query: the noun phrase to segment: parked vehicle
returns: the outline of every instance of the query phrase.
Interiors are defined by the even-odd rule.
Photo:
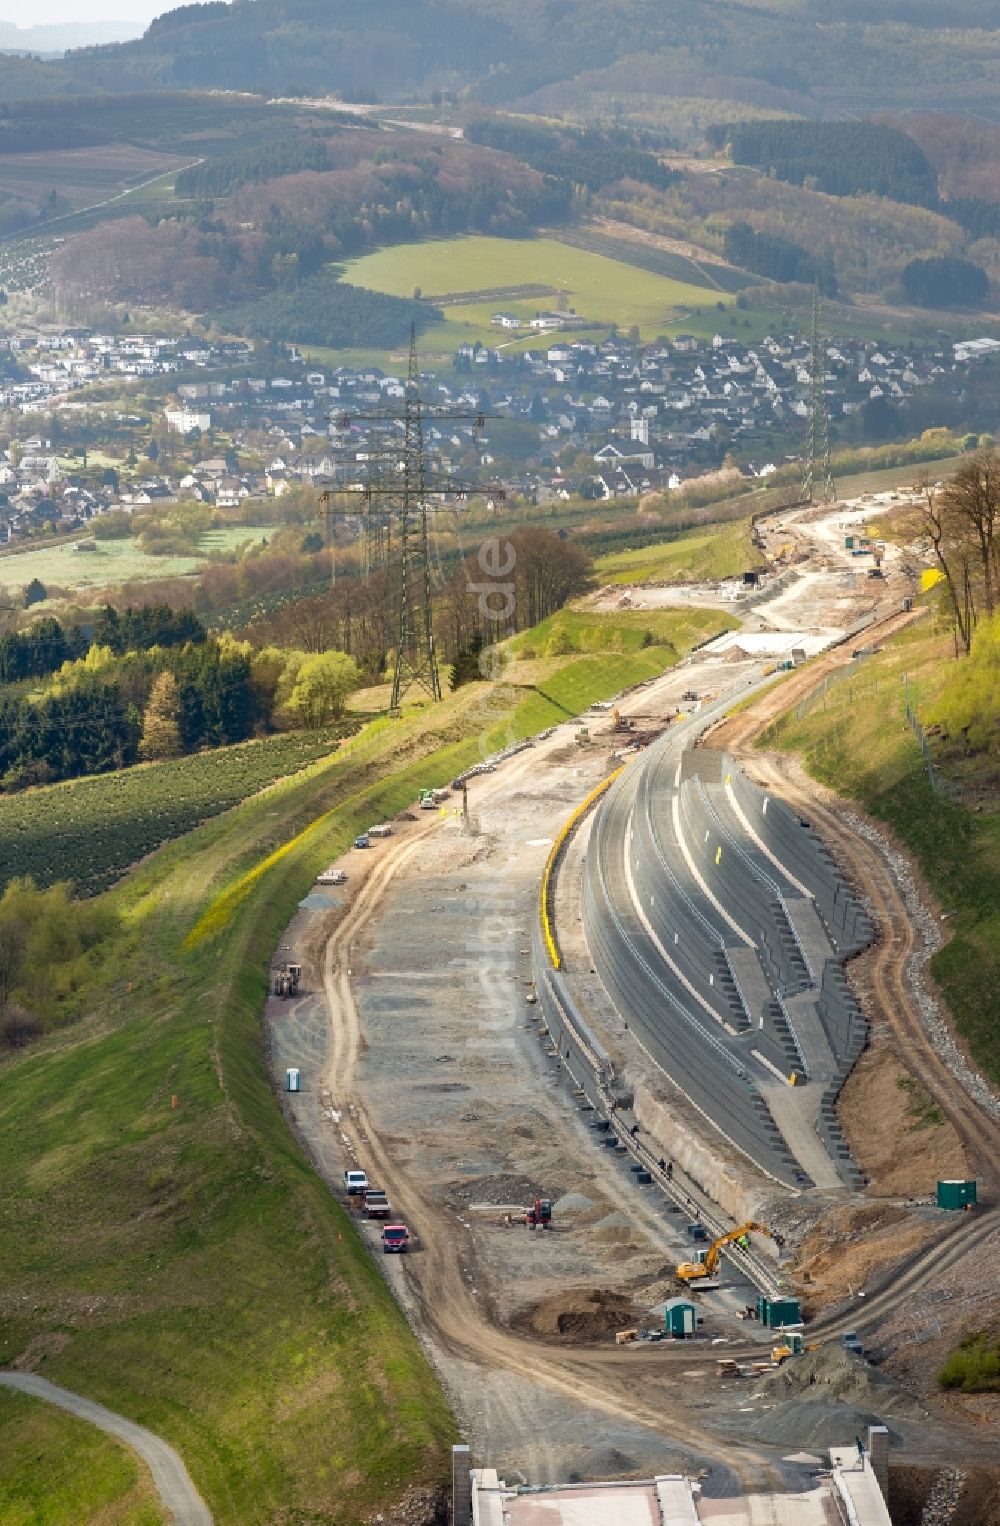
[[[301,965],[296,962],[285,961],[280,968],[274,971],[272,985],[274,995],[284,998],[298,995],[301,976]]]
[[[410,1238],[408,1229],[405,1224],[388,1224],[383,1227],[382,1236],[382,1246],[384,1254],[403,1253],[407,1251]]]
[[[317,878],[317,883],[324,886],[333,885],[340,885],[346,882],[347,876],[344,870],[331,865],[320,874]]]
[[[851,1353],[863,1358],[864,1352],[862,1342],[855,1331],[851,1330],[843,1332],[841,1339],[841,1343],[843,1348]]]
[[[345,1190],[348,1196],[354,1196],[363,1195],[368,1189],[368,1179],[365,1171],[358,1169],[349,1169],[344,1172],[344,1180]]]
[[[389,1219],[391,1212],[390,1204],[385,1192],[381,1189],[369,1188],[364,1195],[364,1205],[366,1214],[369,1219]]]
[[[686,1227],[686,1232],[690,1239],[697,1242],[705,1242],[709,1240],[709,1236],[703,1225],[699,1222],[689,1223]]]
[[[524,1212],[524,1222],[532,1231],[536,1228],[550,1229],[552,1221],[552,1208],[551,1201],[535,1198],[532,1207]]]
[[[354,841],[353,846],[357,849],[368,849],[370,846],[369,834],[360,834]]]
[[[387,823],[372,825],[368,830],[367,836],[370,838],[387,838],[393,835],[393,827]]]

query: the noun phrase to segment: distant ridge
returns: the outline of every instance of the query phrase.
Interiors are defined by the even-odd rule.
[[[9,22],[0,22],[0,52],[26,54],[58,55],[75,48],[123,42],[140,37],[147,28],[144,23],[122,20],[108,20],[84,23],[66,22],[20,28]]]

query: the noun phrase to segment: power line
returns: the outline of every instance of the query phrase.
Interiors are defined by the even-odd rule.
[[[829,431],[829,417],[826,396],[826,357],[821,330],[821,300],[818,286],[814,290],[810,363],[809,412],[806,454],[806,467],[802,485],[803,497],[811,499],[816,497],[819,502],[831,502],[835,497],[830,456]]]

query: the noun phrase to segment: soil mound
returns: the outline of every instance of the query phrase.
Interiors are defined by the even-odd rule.
[[[753,1433],[757,1440],[775,1445],[805,1447],[813,1451],[825,1451],[829,1446],[850,1445],[856,1436],[863,1435],[869,1424],[887,1424],[891,1445],[897,1445],[902,1438],[891,1422],[920,1425],[926,1421],[926,1412],[918,1400],[890,1378],[839,1347],[830,1345],[791,1360],[757,1382],[750,1403],[765,1401],[766,1412],[754,1414]]]
[[[905,1419],[925,1420],[927,1412],[917,1399],[892,1379],[840,1347],[828,1345],[786,1363],[758,1383],[756,1393],[778,1404],[784,1401],[840,1403]]]
[[[572,1343],[588,1343],[605,1339],[616,1331],[633,1326],[645,1317],[626,1294],[611,1290],[576,1289],[553,1295],[533,1305],[520,1316],[518,1323],[537,1338]]]
[[[755,1420],[753,1434],[759,1442],[779,1446],[792,1443],[823,1453],[831,1446],[851,1446],[857,1436],[864,1436],[869,1425],[886,1424],[885,1416],[850,1404],[825,1402],[819,1399],[803,1399],[788,1410],[783,1406]],[[888,1428],[890,1445],[900,1445],[903,1439],[890,1424]]]
[[[639,1465],[635,1458],[609,1443],[588,1450],[581,1462],[568,1473],[569,1483],[581,1482],[594,1479],[601,1480],[627,1477],[637,1473]]]
[[[578,1211],[585,1211],[593,1206],[593,1200],[581,1193],[575,1192],[570,1192],[558,1198],[552,1206],[555,1213]]]

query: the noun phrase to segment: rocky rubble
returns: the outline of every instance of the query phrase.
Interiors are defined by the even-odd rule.
[[[439,1487],[419,1487],[409,1491],[396,1503],[380,1512],[366,1518],[366,1526],[445,1526],[448,1516],[446,1491]]]
[[[961,1469],[945,1468],[935,1481],[923,1509],[920,1526],[950,1526],[965,1487],[966,1475]]]

